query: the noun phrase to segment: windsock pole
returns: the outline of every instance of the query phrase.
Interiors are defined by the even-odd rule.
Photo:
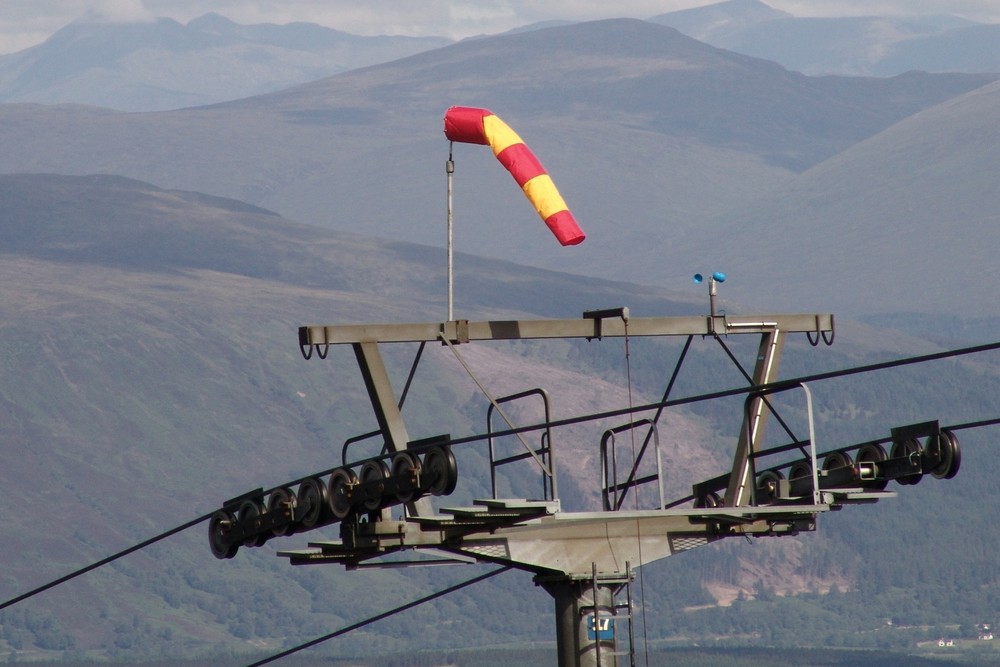
[[[453,235],[453,186],[454,164],[452,153],[453,142],[449,142],[449,155],[446,163],[447,185],[447,274],[448,286],[447,321],[454,321],[453,305],[454,293]]]

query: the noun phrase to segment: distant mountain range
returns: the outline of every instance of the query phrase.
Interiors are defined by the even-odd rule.
[[[0,173],[121,174],[169,188],[200,191],[245,201],[305,223],[442,247],[445,241],[445,160],[450,149],[441,132],[443,110],[454,104],[489,107],[513,126],[541,158],[590,238],[579,247],[560,249],[490,153],[476,146],[454,146],[457,250],[611,279],[683,288],[695,272],[725,270],[733,277],[722,292],[735,303],[832,310],[844,314],[907,312],[996,315],[1000,308],[985,282],[952,280],[925,265],[958,266],[995,244],[999,190],[988,183],[997,170],[996,107],[991,104],[995,74],[908,74],[890,78],[807,77],[766,61],[711,47],[664,26],[635,20],[608,20],[472,40],[242,101],[170,112],[130,114],[86,107],[0,105]],[[811,224],[831,235],[818,245]]]
[[[40,45],[12,54],[0,55],[0,102],[76,103],[129,111],[155,111],[212,104],[269,92],[448,45],[453,41],[444,37],[360,36],[308,23],[241,25],[213,12],[184,24],[165,18],[143,23],[109,23],[83,19],[66,26]],[[984,73],[1000,73],[1000,25],[978,24],[952,16],[823,18],[796,17],[755,0],[730,0],[722,3],[653,16],[648,21],[672,27],[705,43],[734,52],[774,61],[788,69],[809,74],[892,76],[909,71]],[[548,21],[512,30],[509,34],[567,25],[566,21]]]
[[[905,17],[866,16],[838,18],[813,18],[799,17],[774,9],[758,0],[729,0],[721,3],[650,17],[649,21],[673,27],[690,36],[720,48],[774,61],[789,69],[813,75],[830,74],[872,76],[892,76],[915,70],[933,72],[1000,72],[1000,25],[976,23],[948,15]]]
[[[76,103],[132,111],[148,111],[210,104],[263,93],[449,44],[452,40],[443,37],[359,36],[309,23],[240,25],[212,12],[185,24],[164,17],[153,22],[113,23],[82,19],[61,29],[42,44],[17,53],[0,56],[0,102]]]

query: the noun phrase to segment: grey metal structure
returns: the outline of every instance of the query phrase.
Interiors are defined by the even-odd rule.
[[[238,547],[260,545],[269,538],[340,521],[340,541],[311,543],[308,549],[279,552],[294,564],[338,563],[352,568],[401,565],[387,556],[406,550],[422,556],[420,563],[491,562],[528,570],[555,601],[559,667],[618,666],[621,655],[613,621],[627,619],[632,604],[617,604],[616,596],[631,585],[633,568],[728,537],[779,536],[814,530],[819,514],[853,503],[870,503],[896,494],[884,489],[890,479],[911,485],[926,473],[945,479],[957,473],[960,457],[957,439],[932,421],[893,430],[891,453],[877,444],[854,445],[818,454],[812,426],[812,401],[808,386],[778,383],[778,368],[787,335],[806,334],[813,345],[833,342],[834,318],[830,314],[729,316],[712,313],[707,316],[632,318],[627,308],[586,312],[580,319],[497,321],[455,321],[401,324],[305,326],[298,333],[304,357],[325,359],[331,345],[352,345],[375,415],[384,447],[379,457],[351,463],[342,466],[267,492],[260,489],[226,502],[208,528],[212,550],[219,558],[233,557]],[[668,336],[721,337],[756,334],[759,342],[731,468],[720,476],[694,484],[690,496],[669,503],[664,500],[656,413],[608,431],[600,443],[603,511],[566,511],[558,498],[557,453],[551,432],[563,422],[551,420],[545,391],[537,388],[499,399],[480,386],[490,402],[490,412],[505,419],[510,429],[489,434],[493,497],[476,501],[475,506],[435,510],[429,499],[454,490],[458,472],[448,436],[412,441],[381,352],[384,346],[399,343],[435,343],[447,346],[462,364],[461,346],[481,341]],[[762,443],[774,393],[802,392],[811,429],[808,440],[764,450]],[[539,499],[497,498],[496,471],[510,460],[534,461],[543,481]],[[507,402],[524,398],[545,401],[545,423],[515,428],[503,410]],[[621,481],[614,435],[634,429],[645,431],[642,448]],[[538,448],[522,440],[522,453],[500,459],[493,453],[492,437],[541,431]],[[656,484],[658,501],[651,507],[625,509],[623,498],[645,484]],[[647,453],[655,459],[653,474],[642,474],[639,463]],[[393,517],[392,506],[404,506],[403,514]]]

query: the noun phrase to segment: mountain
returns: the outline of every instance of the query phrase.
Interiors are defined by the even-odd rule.
[[[890,313],[917,307],[920,312],[959,317],[978,311],[994,313],[991,287],[1000,277],[994,251],[1000,246],[1000,195],[993,178],[1000,168],[1000,84],[994,83],[916,114],[795,177],[762,200],[740,210],[739,225],[732,225],[732,217],[723,217],[704,227],[704,236],[690,247],[695,254],[711,254],[742,281],[728,292],[738,300],[768,307],[782,304],[799,308],[818,303],[836,312],[855,309],[862,294],[867,313]],[[746,251],[760,244],[776,262]],[[764,285],[781,286],[772,293],[745,287]]]
[[[707,224],[720,218],[740,226],[743,209],[814,167],[914,114],[993,81],[996,76],[911,74],[888,79],[803,76],[771,63],[706,46],[669,28],[635,20],[608,20],[467,41],[370,68],[356,70],[275,93],[212,106],[158,113],[130,114],[69,106],[3,105],[0,109],[0,172],[116,173],[175,189],[195,190],[245,201],[302,222],[439,247],[445,243],[445,163],[450,149],[441,134],[441,114],[453,104],[487,107],[509,122],[541,159],[590,238],[582,246],[559,250],[502,168],[479,146],[454,145],[455,245],[459,251],[618,280],[684,287],[693,273],[726,269],[715,264],[714,252],[700,250]],[[766,245],[755,244],[744,249],[762,262],[780,262]],[[989,212],[989,193],[968,207]],[[920,311],[920,299],[899,303],[900,310]],[[862,298],[847,312],[868,312]],[[747,286],[770,291],[768,283]]]
[[[892,76],[915,70],[934,72],[1000,72],[1000,25],[983,25],[948,15],[907,17],[865,16],[832,18],[800,17],[776,10],[757,0],[730,0],[725,2],[652,16],[648,21],[676,28],[685,34],[717,47],[776,62],[790,69],[813,75],[823,74]]]
[[[212,12],[185,24],[166,18],[136,23],[99,22],[83,19],[70,24],[39,45],[17,53],[0,56],[0,102],[76,103],[133,111],[151,111],[209,104],[263,93],[449,44],[451,40],[433,37],[358,36],[308,23],[240,25]]]

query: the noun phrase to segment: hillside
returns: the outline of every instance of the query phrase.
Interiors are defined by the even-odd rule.
[[[650,22],[670,26],[691,37],[720,48],[776,62],[789,69],[812,75],[893,76],[916,70],[934,72],[1000,72],[1000,25],[975,23],[955,16],[943,15],[911,16],[865,15],[850,17],[819,17],[797,16],[777,10],[758,0],[728,0],[719,3],[661,14],[648,18]]]
[[[240,25],[212,12],[185,24],[169,19],[135,23],[107,22],[82,19],[63,27],[43,43],[13,54],[0,55],[0,102],[74,103],[132,111],[151,111],[211,104],[271,91],[449,44],[450,39],[378,36],[365,37],[305,23]]]
[[[218,105],[164,113],[130,114],[68,106],[3,105],[0,109],[0,172],[116,173],[170,188],[193,190],[240,199],[304,223],[441,247],[444,243],[446,142],[441,135],[441,114],[452,104],[482,105],[508,121],[541,158],[590,238],[584,245],[559,252],[513,183],[485,150],[475,146],[454,146],[456,246],[459,251],[611,279],[684,288],[693,273],[720,269],[711,252],[692,252],[707,222],[741,209],[808,169],[915,113],[988,83],[992,76],[912,74],[885,80],[802,76],[769,63],[709,47],[665,27],[637,21],[615,19],[469,41],[264,96]],[[772,262],[767,246],[753,245],[747,252]]]
[[[888,313],[907,310],[947,317],[995,314],[992,286],[1000,277],[993,253],[999,244],[1000,192],[994,185],[1000,162],[996,149],[1000,142],[1000,85],[992,84],[915,115],[794,178],[761,201],[724,216],[704,228],[705,236],[691,247],[696,254],[710,253],[742,282],[725,288],[737,300],[766,307],[781,303],[802,306],[819,303],[836,312]],[[745,250],[756,245],[769,248],[767,256],[754,256]],[[769,297],[762,285],[781,286],[780,296]]]
[[[332,466],[345,438],[370,429],[372,420],[351,355],[332,350],[327,362],[301,360],[294,333],[300,323],[435,320],[443,310],[441,250],[316,229],[239,202],[160,188],[120,177],[0,176],[2,234],[0,354],[0,437],[9,520],[0,526],[5,568],[0,583],[4,599],[214,509],[220,502],[257,486],[269,486]],[[224,562],[213,559],[198,528],[0,613],[0,649],[128,659],[280,650],[471,576],[479,568],[345,572],[336,567],[290,568],[273,553],[323,535],[294,536]],[[829,517],[819,534],[779,541],[719,545],[643,568],[651,633],[658,637],[687,636],[704,621],[678,608],[728,600],[734,591],[862,590],[870,572],[879,576],[878,610],[898,608],[898,589],[929,578],[924,597],[903,606],[910,615],[941,613],[943,622],[980,612],[994,585],[969,583],[994,532],[981,506],[993,502],[996,466],[984,432],[962,433],[966,459],[961,478],[944,485],[930,480],[890,501]],[[947,425],[993,416],[990,398],[999,388],[995,360],[984,358],[893,372],[881,379],[844,380],[817,386],[824,446],[884,435],[888,426],[939,417]],[[551,639],[551,601],[522,574],[509,574],[330,648],[341,655],[399,650],[401,646],[438,649]],[[578,316],[583,309],[628,304],[636,315],[705,312],[702,298],[461,256],[459,313],[471,317]],[[468,346],[462,353],[488,385],[501,393],[539,384],[550,390],[559,416],[626,404],[622,346],[592,341],[570,346]],[[738,401],[669,413],[663,436],[670,494],[685,494],[691,481],[714,475],[730,450],[740,415]],[[485,404],[473,384],[442,348],[429,348],[405,408],[417,437],[448,431],[457,436],[482,430]],[[793,341],[783,361],[784,377],[939,349],[935,344],[846,322],[831,349]],[[592,502],[594,447],[605,424],[571,432],[563,471],[567,502]],[[743,382],[712,339],[692,346],[694,369],[681,374],[675,391],[686,396]],[[679,349],[634,341],[631,353],[637,403],[659,396]],[[461,482],[450,506],[488,493],[481,451],[460,451]],[[970,545],[942,571],[933,557],[895,569],[901,542],[928,555],[941,548],[940,536]],[[757,347],[731,338],[727,345],[747,364]],[[390,357],[391,371],[405,375],[410,353]],[[965,597],[965,607],[944,606],[958,593]]]

